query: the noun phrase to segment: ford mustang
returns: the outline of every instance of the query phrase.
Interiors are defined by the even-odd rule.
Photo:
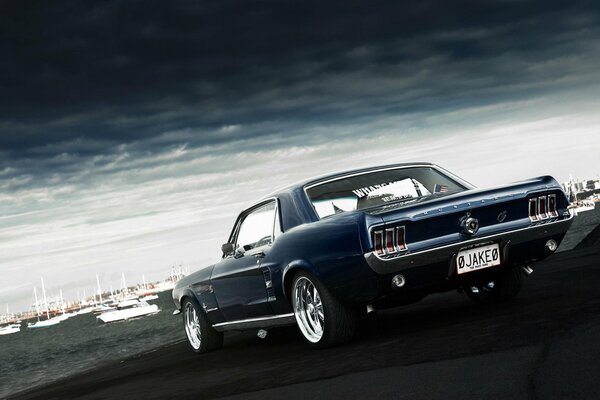
[[[553,253],[559,245],[572,221],[567,199],[556,179],[546,176],[488,189],[476,189],[470,184],[440,167],[429,163],[411,163],[368,168],[330,175],[295,184],[265,197],[240,213],[217,263],[197,271],[180,280],[172,292],[177,314],[182,313],[184,329],[192,350],[201,353],[219,348],[223,342],[223,332],[230,330],[261,329],[296,324],[305,341],[313,347],[327,347],[352,340],[360,316],[378,309],[413,303],[432,293],[454,290],[463,292],[474,301],[484,303],[504,301],[512,298],[520,291],[524,277],[532,272],[531,265]]]

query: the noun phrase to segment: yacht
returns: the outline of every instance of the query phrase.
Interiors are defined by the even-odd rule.
[[[126,320],[140,317],[157,313],[160,311],[156,304],[151,305],[145,301],[140,301],[135,299],[121,301],[115,310],[105,312],[96,317],[104,323]]]
[[[0,335],[6,335],[14,333],[20,332],[20,329],[21,325],[16,323],[12,324],[10,324],[4,327],[0,327]]]

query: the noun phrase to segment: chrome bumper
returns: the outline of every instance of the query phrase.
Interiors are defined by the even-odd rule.
[[[498,234],[475,238],[457,243],[442,246],[413,253],[409,253],[393,258],[386,259],[378,257],[374,252],[364,254],[367,263],[373,271],[379,274],[387,274],[401,271],[415,267],[443,262],[447,262],[461,250],[490,242],[509,242],[511,246],[531,241],[565,233],[568,229],[572,222],[573,213],[566,219],[550,222],[515,230],[504,232]]]

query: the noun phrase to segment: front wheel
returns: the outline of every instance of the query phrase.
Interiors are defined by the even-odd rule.
[[[519,268],[511,268],[510,270],[506,271],[495,280],[483,284],[464,287],[465,294],[471,299],[476,302],[485,304],[510,300],[518,294],[522,286],[523,277]]]
[[[306,342],[313,347],[324,348],[351,341],[356,331],[357,319],[355,312],[347,307],[333,296],[325,286],[315,277],[305,272],[299,272],[294,278],[292,285],[292,304],[297,324]]]
[[[214,330],[197,303],[190,299],[185,299],[182,305],[184,330],[185,330],[188,342],[194,352],[198,353],[202,353],[221,348],[223,343],[223,334]]]

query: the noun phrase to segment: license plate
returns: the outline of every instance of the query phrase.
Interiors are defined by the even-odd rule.
[[[499,244],[490,244],[492,245],[481,246],[476,248],[460,251],[457,256],[457,273],[460,274],[494,266],[501,264],[499,252]]]

